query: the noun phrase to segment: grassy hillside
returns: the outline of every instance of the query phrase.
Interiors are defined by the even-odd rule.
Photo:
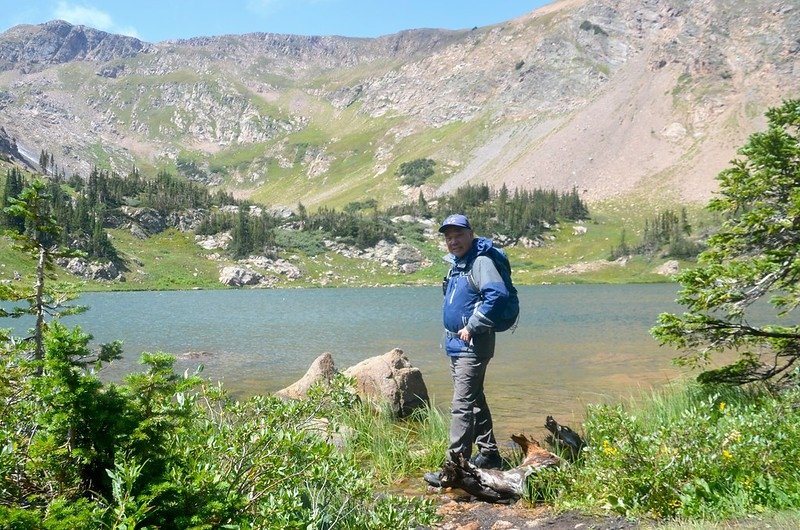
[[[531,248],[516,246],[507,248],[517,284],[663,282],[669,279],[654,271],[665,262],[666,258],[637,256],[625,261],[609,261],[611,249],[619,244],[624,230],[628,244],[634,245],[641,237],[645,221],[661,208],[677,207],[666,203],[647,207],[620,200],[590,205],[591,218],[582,223],[587,232],[580,235],[573,234],[574,222],[564,222],[544,234],[542,246]],[[195,243],[193,233],[170,229],[146,239],[139,239],[126,229],[109,229],[109,234],[124,264],[125,282],[94,281],[81,279],[61,270],[56,271],[57,280],[74,282],[80,290],[121,290],[220,289],[219,274],[223,267],[237,263],[223,252],[206,250]],[[301,278],[291,279],[276,273],[268,274],[274,286],[280,288],[303,287],[414,285],[437,285],[446,268],[441,259],[445,252],[440,239],[404,238],[401,230],[401,241],[409,243],[420,250],[431,265],[411,274],[405,274],[370,260],[343,256],[333,251],[314,252],[301,245],[280,252],[278,257],[289,261],[301,271]],[[32,283],[33,260],[13,249],[9,237],[0,237],[0,281]],[[696,233],[703,233],[713,222],[708,213],[697,205],[687,213]],[[0,187],[4,182],[5,167],[0,167]],[[691,266],[691,262],[682,262],[681,267]]]

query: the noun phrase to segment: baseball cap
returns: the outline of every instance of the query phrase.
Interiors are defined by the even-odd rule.
[[[452,226],[465,228],[470,230],[472,229],[468,219],[465,215],[461,214],[452,214],[445,219],[442,224],[438,231],[443,234],[447,228]]]

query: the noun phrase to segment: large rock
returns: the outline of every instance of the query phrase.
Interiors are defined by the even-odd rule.
[[[137,207],[123,206],[119,210],[132,220],[132,226],[138,225],[142,229],[149,235],[157,234],[164,231],[167,227],[166,221],[162,215],[156,210],[151,208],[141,208]]]
[[[328,384],[336,373],[333,357],[330,352],[325,352],[315,359],[303,377],[299,380],[291,385],[276,392],[275,395],[282,398],[293,399],[304,399],[307,395],[308,390],[316,383]]]
[[[99,262],[90,262],[83,258],[63,258],[56,261],[57,264],[65,268],[68,272],[81,277],[94,280],[102,280],[107,281],[124,280],[122,275],[112,261],[103,263]]]
[[[400,417],[408,416],[414,409],[428,404],[429,400],[427,389],[420,370],[412,366],[407,357],[402,350],[396,348],[384,354],[367,359],[345,370],[345,375],[356,379],[356,390],[360,396],[375,399],[388,401],[394,414]]]
[[[244,263],[263,269],[269,272],[282,275],[289,279],[297,279],[302,277],[302,273],[300,269],[289,261],[279,258],[273,259],[263,256],[254,256],[243,261]]]
[[[205,211],[201,209],[188,209],[182,211],[169,213],[166,218],[165,221],[168,226],[174,227],[183,232],[187,232],[194,231],[201,223],[207,215]]]
[[[239,287],[247,285],[253,285],[257,284],[263,279],[263,275],[255,271],[246,268],[234,266],[223,267],[221,271],[219,280],[222,283],[229,286]]]
[[[676,260],[670,260],[652,270],[654,273],[666,276],[672,276],[680,272],[680,263]]]
[[[336,241],[324,240],[324,244],[327,248],[347,257],[373,260],[379,262],[381,266],[393,268],[404,273],[412,273],[431,264],[423,254],[413,246],[405,243],[391,243],[385,240],[381,240],[374,246],[363,250],[356,247],[349,246]]]
[[[232,240],[232,235],[230,231],[226,231],[211,235],[195,235],[195,243],[207,250],[222,249],[226,249]]]

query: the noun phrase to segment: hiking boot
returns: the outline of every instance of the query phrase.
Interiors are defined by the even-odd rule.
[[[437,488],[441,487],[441,472],[440,471],[436,472],[430,472],[423,474],[423,478],[429,485]]]
[[[478,468],[485,469],[499,469],[503,466],[503,461],[499,453],[500,452],[490,452],[488,453],[480,453],[469,460],[471,464]]]

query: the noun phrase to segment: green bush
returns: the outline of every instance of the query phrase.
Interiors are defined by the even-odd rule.
[[[400,177],[403,184],[411,186],[420,186],[430,177],[435,173],[434,167],[436,163],[433,159],[416,159],[412,161],[401,163],[396,173]]]
[[[617,405],[598,405],[589,407],[585,425],[587,447],[578,463],[560,470],[553,481],[561,486],[551,497],[563,506],[610,510],[631,516],[675,517],[709,519],[721,519],[772,510],[800,508],[800,470],[795,464],[800,458],[800,391],[794,390],[777,396],[763,390],[720,387],[710,389],[694,386],[681,392],[657,395],[642,406],[632,409]],[[529,496],[543,495],[540,487],[531,489]]]
[[[340,385],[321,391],[311,400],[288,402],[264,395],[241,402],[228,398],[222,388],[203,381],[195,374],[175,374],[172,355],[161,353],[143,354],[144,372],[129,375],[121,385],[103,384],[95,374],[96,364],[85,362],[94,355],[88,348],[89,335],[53,322],[45,330],[45,355],[41,362],[27,362],[27,345],[4,335],[0,347],[0,395],[4,402],[0,421],[0,503],[0,528],[218,528],[223,526],[245,528],[399,528],[431,523],[434,515],[431,502],[392,496],[375,497],[373,473],[329,442],[338,422],[321,422],[314,420],[351,405],[353,394]]]
[[[275,242],[278,247],[290,250],[294,250],[302,252],[309,256],[315,256],[325,252],[325,248],[322,235],[318,232],[277,229],[275,231]]]

